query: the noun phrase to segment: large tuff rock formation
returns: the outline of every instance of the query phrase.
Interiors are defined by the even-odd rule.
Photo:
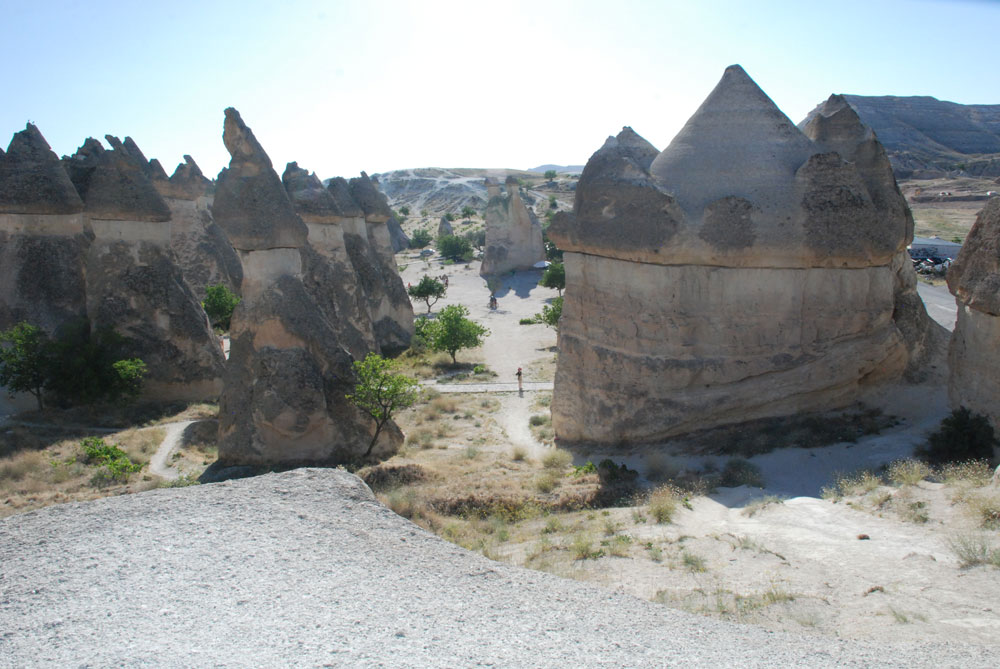
[[[863,96],[846,94],[841,97],[860,115],[861,121],[872,128],[885,148],[897,176],[901,177],[942,174],[954,170],[956,165],[961,164],[966,174],[1000,176],[1000,105],[964,105],[940,100],[927,96]]]
[[[350,196],[364,217],[350,216],[343,220],[345,243],[359,280],[369,298],[371,316],[378,345],[384,354],[394,355],[408,348],[413,332],[413,308],[397,269],[387,223],[392,215],[385,196],[377,190],[374,182],[363,171],[360,177],[351,179],[348,185]],[[336,186],[340,192],[339,197],[344,199],[343,184],[338,181]]]
[[[232,291],[239,293],[242,281],[242,269],[239,258],[222,229],[213,221],[212,212],[214,184],[205,177],[192,157],[185,154],[183,163],[179,163],[169,180],[156,160],[148,163],[153,184],[171,210],[170,233],[170,244],[187,282],[200,300],[204,299],[206,286],[222,284]]]
[[[86,251],[92,236],[83,211],[83,203],[56,156],[36,127],[28,123],[25,130],[15,134],[6,152],[0,151],[0,330],[6,329],[21,321],[27,321],[51,333],[64,323],[86,316]]]
[[[252,464],[335,463],[354,459],[366,449],[375,426],[344,397],[353,386],[352,355],[340,344],[339,328],[330,322],[330,312],[316,303],[304,284],[303,264],[308,262],[310,250],[306,241],[309,229],[296,212],[266,153],[234,108],[226,109],[223,140],[233,160],[219,176],[214,206],[215,221],[224,229],[241,256],[243,268],[242,300],[233,316],[231,329],[232,347],[220,403],[219,460],[221,464]],[[376,447],[376,455],[394,451],[402,441],[398,428],[389,431]],[[306,203],[312,194],[306,192],[299,200]]]
[[[302,279],[307,291],[337,331],[341,343],[355,359],[363,359],[369,352],[379,352],[366,293],[361,289],[344,240],[343,224],[345,213],[319,179],[293,162],[288,164],[282,177],[282,181],[295,210],[307,225],[309,244],[302,249]]]
[[[875,383],[899,378],[912,354],[894,316],[899,296],[908,294],[896,262],[911,230],[875,141],[833,110],[811,130],[817,143],[794,126],[738,65],[732,67],[671,144],[660,153],[628,128],[607,142],[589,161],[578,184],[574,213],[556,215],[549,235],[566,253],[567,288],[559,336],[560,352],[552,410],[555,432],[560,439],[606,442],[650,441],[717,425],[846,405]]]
[[[484,215],[486,235],[485,250],[480,272],[484,276],[500,274],[513,270],[528,269],[545,258],[541,227],[533,213],[528,209],[520,197],[517,178],[508,177],[506,181],[506,196],[500,195],[498,187],[490,181],[485,182],[490,196]]]
[[[950,377],[949,382],[949,399],[954,408],[962,406],[988,417],[996,430],[1000,430],[1000,198],[993,198],[979,214],[957,258],[949,270],[947,278],[950,291],[955,295],[958,309],[958,319],[951,342],[949,354]]]
[[[75,155],[62,161],[84,203],[84,210],[95,237],[87,252],[87,314],[93,328],[111,327],[124,337],[125,354],[143,359],[149,369],[143,387],[144,396],[161,400],[215,400],[220,392],[224,358],[198,299],[185,281],[171,249],[171,211],[146,174],[147,162],[130,139],[128,148],[112,136],[107,139],[114,148],[106,151],[98,141],[89,138]]]
[[[824,150],[834,152],[853,165],[860,175],[877,215],[877,227],[890,232],[893,238],[899,240],[899,246],[892,260],[892,266],[895,278],[893,320],[902,334],[908,350],[907,377],[916,381],[926,374],[933,355],[943,349],[949,333],[930,318],[916,289],[917,279],[907,248],[913,239],[913,217],[896,183],[890,162],[879,139],[871,128],[864,124],[842,95],[832,95],[826,102],[815,110],[799,126],[805,134]]]

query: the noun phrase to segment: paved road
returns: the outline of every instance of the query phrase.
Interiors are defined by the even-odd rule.
[[[957,317],[957,308],[955,299],[945,286],[932,286],[919,281],[917,285],[918,293],[924,302],[928,315],[948,330],[953,331]]]

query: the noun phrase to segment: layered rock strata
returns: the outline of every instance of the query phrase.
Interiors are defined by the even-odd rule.
[[[486,181],[489,198],[484,214],[486,239],[480,274],[484,276],[501,274],[506,272],[532,268],[535,264],[545,259],[541,227],[537,219],[521,199],[517,179],[509,176],[506,181],[506,195],[501,195],[497,184]]]
[[[958,319],[952,338],[949,353],[949,398],[953,408],[964,407],[988,417],[995,430],[1000,431],[1000,198],[993,198],[979,214],[957,258],[949,270],[947,278],[950,291],[955,295],[958,309]]]
[[[115,138],[107,138],[114,149],[106,150],[95,139],[88,139],[75,155],[62,161],[84,204],[84,212],[95,237],[87,251],[86,268],[87,315],[93,328],[110,327],[123,336],[124,355],[142,358],[148,370],[143,386],[143,396],[159,400],[213,400],[220,395],[224,358],[199,301],[187,284],[171,250],[171,211],[142,168],[147,164],[132,142],[129,150]]]
[[[863,156],[866,146],[832,123],[819,123],[827,132],[818,143],[796,128],[739,66],[733,66],[665,151],[658,152],[628,127],[607,142],[589,161],[578,183],[574,213],[556,215],[549,235],[565,253],[567,286],[559,336],[560,351],[552,409],[554,429],[560,440],[610,443],[651,441],[714,426],[846,405],[877,383],[899,378],[910,356],[904,334],[894,319],[901,272],[894,264],[909,234],[906,214],[890,196],[895,185],[882,180],[878,155]],[[847,161],[838,151],[852,152],[857,163]]]
[[[52,334],[63,324],[86,316],[86,253],[92,238],[89,224],[83,212],[84,205],[72,183],[42,135],[34,125],[28,124],[26,129],[14,135],[6,152],[0,151],[0,330],[5,330],[22,321],[27,321]]]
[[[219,456],[220,464],[283,465],[303,463],[336,463],[354,459],[366,450],[375,426],[344,397],[353,387],[352,356],[340,342],[337,327],[329,321],[329,313],[317,305],[304,284],[303,257],[309,253],[307,239],[310,230],[297,214],[265,151],[234,108],[226,109],[223,140],[231,156],[230,166],[219,175],[213,210],[216,222],[223,228],[241,257],[243,269],[242,300],[233,314],[231,329],[231,351],[220,403]],[[377,455],[393,452],[402,441],[397,427],[386,433],[374,450]]]

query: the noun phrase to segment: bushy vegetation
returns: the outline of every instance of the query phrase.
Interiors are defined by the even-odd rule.
[[[208,316],[213,327],[229,330],[234,309],[242,299],[227,288],[224,284],[218,284],[205,287],[206,298],[202,303],[203,308]]]
[[[943,420],[939,429],[929,436],[927,446],[919,453],[933,464],[974,460],[992,460],[993,450],[997,443],[993,428],[984,416],[972,413],[969,409],[962,407],[953,411]]]
[[[457,262],[462,261],[468,262],[472,259],[473,255],[472,245],[468,239],[455,235],[442,235],[438,240],[438,251],[443,257],[451,259]]]
[[[43,399],[52,398],[61,406],[133,399],[139,392],[147,367],[141,359],[119,357],[124,341],[122,337],[108,327],[91,332],[89,324],[84,318],[64,325],[56,339],[51,339],[39,328],[26,322],[19,323],[9,330],[0,332],[0,385],[6,386],[11,392],[28,392],[36,398],[40,410],[44,407]]]
[[[559,262],[555,262],[546,267],[538,284],[544,287],[553,288],[557,289],[561,298],[561,292],[565,287],[565,267],[563,263]]]
[[[132,461],[126,453],[116,444],[107,444],[101,438],[89,437],[81,441],[82,461],[99,467],[92,480],[95,485],[102,486],[114,483],[122,483],[127,482],[129,475],[140,470],[141,465]]]
[[[421,228],[414,231],[410,237],[410,241],[409,244],[411,248],[423,248],[429,245],[432,240],[432,234],[426,229]]]
[[[383,429],[392,417],[395,411],[411,406],[416,400],[418,392],[416,381],[402,374],[395,373],[396,363],[392,360],[386,359],[374,353],[369,353],[364,360],[353,362],[356,379],[355,389],[345,397],[372,418],[377,425],[364,457],[369,457]]]
[[[737,487],[742,485],[761,488],[764,487],[764,481],[762,473],[759,467],[747,460],[738,458],[728,460],[720,473],[719,485],[725,487]]]
[[[563,297],[557,297],[550,304],[544,305],[540,314],[536,314],[535,320],[557,330],[559,321],[561,317],[563,306]]]

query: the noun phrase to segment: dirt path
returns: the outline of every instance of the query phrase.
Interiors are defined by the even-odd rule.
[[[179,445],[184,432],[188,426],[197,421],[193,420],[187,420],[156,426],[165,428],[165,435],[155,454],[151,458],[149,464],[149,472],[166,480],[176,480],[179,476],[179,472],[168,464],[173,453]]]

